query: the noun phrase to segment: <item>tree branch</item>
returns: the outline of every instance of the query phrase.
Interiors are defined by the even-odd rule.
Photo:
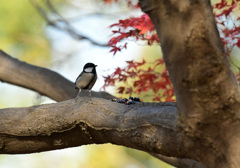
[[[150,154],[153,156],[165,162],[178,168],[207,168],[204,165],[197,161],[189,159],[183,159],[179,158],[171,157],[164,156],[160,154],[156,154],[156,153],[154,154]]]
[[[92,39],[88,37],[78,33],[74,28],[75,27],[72,27],[70,23],[59,14],[52,4],[50,0],[46,0],[46,2],[45,2],[47,7],[53,14],[57,19],[55,20],[50,19],[47,13],[35,0],[31,0],[32,5],[33,5],[42,17],[47,23],[47,24],[56,28],[57,29],[62,30],[62,31],[67,33],[73,38],[77,40],[87,40],[93,44],[101,47],[110,47],[108,46],[110,45],[97,42]]]
[[[127,106],[102,99],[85,97],[53,104],[42,105],[24,108],[9,108],[0,110],[0,153],[8,154],[21,153],[28,153],[45,151],[95,143],[100,144],[109,142],[114,144],[121,145],[149,152],[159,153],[164,155],[178,157],[186,157],[187,155],[181,147],[179,136],[175,129],[176,115],[176,108],[174,103],[140,103],[137,105]]]
[[[33,90],[54,100],[58,101],[62,101],[74,98],[77,93],[77,89],[76,91],[74,83],[68,80],[59,74],[55,72],[48,69],[28,64],[24,62],[18,60],[12,57],[0,50],[0,79],[1,81],[20,86],[29,89]],[[92,92],[92,96],[97,97],[105,98],[110,100],[113,96],[105,92]],[[83,91],[81,95],[86,96],[88,95],[88,91]]]

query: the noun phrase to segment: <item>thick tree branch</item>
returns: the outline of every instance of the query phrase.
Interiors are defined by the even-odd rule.
[[[29,89],[33,90],[54,100],[58,101],[62,101],[74,98],[76,96],[76,92],[74,83],[68,80],[59,74],[55,72],[48,69],[28,64],[24,62],[18,60],[8,55],[0,50],[0,79],[1,81],[20,86]],[[108,99],[112,98],[113,96],[105,92],[92,92],[92,96],[96,97],[100,97]],[[88,92],[83,90],[82,96],[87,96]]]
[[[151,18],[157,30],[166,64],[174,87],[178,106],[179,120],[179,127],[182,132],[182,136],[185,146],[195,159],[199,160],[209,167],[214,168],[239,167],[240,161],[238,157],[240,154],[240,97],[239,89],[234,76],[231,70],[228,60],[225,55],[223,47],[216,25],[209,0],[183,0],[179,1],[171,0],[140,0],[141,7]]]
[[[187,155],[180,143],[179,136],[175,129],[176,115],[176,108],[174,103],[139,103],[138,105],[128,106],[102,99],[85,97],[53,104],[42,105],[24,108],[12,108],[0,110],[0,153],[12,154],[15,153],[28,153],[45,151],[95,143],[100,144],[108,142],[150,152],[163,154],[168,156],[181,157],[186,157]]]

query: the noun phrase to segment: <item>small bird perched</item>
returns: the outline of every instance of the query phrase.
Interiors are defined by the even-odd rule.
[[[92,63],[87,63],[83,68],[83,70],[77,78],[75,82],[76,88],[76,89],[80,89],[79,90],[77,97],[78,98],[80,94],[82,89],[86,89],[89,90],[89,94],[91,97],[91,89],[95,83],[97,79],[96,66],[98,66]]]

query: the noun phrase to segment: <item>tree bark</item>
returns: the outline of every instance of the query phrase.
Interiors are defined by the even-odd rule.
[[[180,1],[172,0],[140,0],[140,4],[144,12],[148,14],[153,22],[157,30],[166,64],[173,84],[176,97],[179,118],[178,122],[178,126],[184,146],[191,154],[193,158],[202,162],[208,167],[215,168],[225,168],[240,167],[240,162],[239,158],[240,154],[240,116],[239,103],[240,99],[238,86],[231,70],[228,60],[225,55],[224,51],[211,8],[210,2],[206,0],[184,0]]]
[[[199,162],[196,161],[191,159],[184,159],[173,157],[169,157],[159,154],[158,154],[154,153],[156,154],[151,154],[157,158],[178,168],[207,168],[204,165]]]
[[[22,108],[9,108],[0,110],[0,153],[9,154],[38,152],[95,143],[100,144],[109,142],[114,144],[121,145],[154,153],[160,153],[168,156],[183,157],[187,156],[186,151],[182,148],[175,128],[176,116],[176,110],[175,103],[140,103],[137,105],[129,106],[98,98],[83,97],[78,99],[74,99],[58,103]]]

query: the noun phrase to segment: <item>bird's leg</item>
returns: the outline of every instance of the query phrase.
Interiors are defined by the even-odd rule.
[[[89,96],[91,96],[91,90],[89,90]]]
[[[80,97],[81,90],[80,88],[78,94],[76,98]]]

